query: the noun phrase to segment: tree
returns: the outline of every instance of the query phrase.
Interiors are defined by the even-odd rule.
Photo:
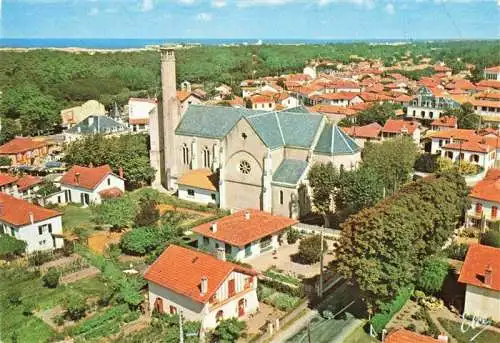
[[[135,218],[135,226],[148,226],[153,224],[157,222],[160,216],[159,210],[157,206],[157,203],[155,199],[149,196],[145,195],[139,199],[139,210]]]
[[[415,170],[422,172],[428,173],[432,173],[436,171],[438,169],[437,162],[438,155],[434,155],[426,153],[422,154],[420,154],[416,160],[414,166]]]
[[[230,343],[235,342],[241,337],[242,331],[246,330],[246,323],[235,318],[231,318],[229,319],[221,320],[216,328],[213,333],[213,338],[212,342],[223,343]]]
[[[323,251],[321,248],[321,235],[314,235],[300,240],[298,250],[297,257],[302,263],[307,264],[312,264],[320,261],[321,254],[327,250],[327,244],[325,240],[323,240]]]
[[[11,166],[12,162],[12,160],[8,157],[4,156],[0,156],[0,166]]]
[[[363,152],[363,159],[362,166],[369,168],[375,172],[381,179],[387,192],[394,192],[402,185],[409,181],[417,155],[418,151],[417,147],[411,138],[406,136],[402,136],[383,141],[381,144],[375,143],[367,143]]]
[[[388,119],[395,117],[395,105],[385,102],[381,104],[375,104],[367,109],[360,112],[356,117],[357,124],[362,126],[376,122],[383,126]]]
[[[436,294],[441,290],[449,270],[449,264],[444,260],[439,258],[433,257],[426,260],[423,266],[421,274],[416,278],[416,282],[417,288],[421,290],[427,294]]]
[[[0,234],[0,258],[7,258],[11,257],[15,255],[20,255],[24,253],[27,245],[28,244],[24,241],[16,239],[16,238],[6,234]]]
[[[500,232],[491,230],[490,230],[481,235],[481,244],[498,248],[500,248]]]
[[[368,167],[361,167],[361,168],[343,173],[340,179],[340,184],[335,196],[335,202],[336,208],[346,211],[348,213],[354,213],[358,212],[364,208],[373,206],[375,204],[383,197],[383,189],[384,185],[382,180],[375,171]]]
[[[19,123],[14,119],[8,118],[4,118],[0,117],[1,128],[0,129],[0,144],[3,144],[11,140],[16,136],[21,134],[21,129]]]
[[[315,163],[311,168],[308,175],[309,183],[313,191],[313,197],[312,201],[317,211],[321,213],[324,217],[325,227],[329,227],[328,222],[327,214],[331,212],[332,208],[332,202],[334,198],[335,190],[339,182],[339,173],[332,163],[323,164],[321,163]]]
[[[445,242],[450,238],[462,219],[463,212],[470,206],[467,199],[467,187],[462,177],[455,173],[445,173],[423,179],[404,186],[396,193],[373,207],[365,209],[350,217],[342,226],[342,234],[338,255],[337,272],[357,286],[368,306],[373,309],[378,308],[382,303],[390,301],[401,289],[415,282],[417,275],[426,259],[440,251]]]
[[[137,211],[136,204],[127,196],[123,196],[123,197],[107,200],[100,204],[92,207],[92,211],[94,215],[94,219],[98,225],[111,225],[115,229],[119,229],[131,226],[133,224]]]
[[[71,320],[76,321],[84,317],[86,313],[86,311],[88,307],[83,297],[79,295],[71,295],[67,301],[66,304],[66,314]]]
[[[50,267],[47,272],[42,278],[44,285],[49,288],[55,288],[57,287],[59,283],[60,273],[56,268],[52,267]]]
[[[463,129],[479,129],[481,120],[480,116],[475,113],[474,109],[472,104],[467,102],[468,103],[461,104],[459,108],[449,108],[443,112],[442,116],[453,116],[457,118],[457,124],[458,128]]]
[[[120,247],[122,251],[128,254],[133,255],[143,256],[152,251],[160,244],[159,239],[159,229],[155,227],[143,227],[134,229],[126,233],[121,237],[120,242]]]

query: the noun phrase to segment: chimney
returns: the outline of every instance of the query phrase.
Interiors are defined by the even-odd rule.
[[[217,247],[216,254],[216,258],[222,261],[226,261],[225,249],[220,247],[218,249]]]
[[[200,288],[201,290],[200,294],[202,295],[206,295],[208,291],[208,278],[206,276],[202,276],[201,279],[201,286]]]
[[[217,231],[217,223],[215,222],[211,224],[210,231],[212,231],[214,233],[218,232]]]
[[[76,173],[75,174],[75,181],[77,185],[79,185],[80,177],[80,173],[78,172]]]
[[[492,269],[491,265],[487,265],[485,270],[484,277],[484,284],[491,286],[492,276]]]
[[[121,167],[119,167],[119,177],[121,178],[125,177],[124,176],[123,168]]]
[[[246,211],[245,214],[245,220],[249,220],[251,215],[250,216],[250,212],[248,211]]]
[[[33,212],[29,212],[29,217],[31,225],[32,224],[34,224],[34,216]]]
[[[448,342],[448,336],[444,335],[444,333],[441,333],[438,337],[438,339],[437,337],[438,342],[444,342],[444,343]]]

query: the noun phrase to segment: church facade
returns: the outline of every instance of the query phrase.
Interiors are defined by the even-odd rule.
[[[166,48],[161,50],[162,92],[162,107],[150,118],[151,150],[151,165],[157,172],[154,187],[162,187],[175,190],[180,187],[195,200],[198,191],[207,184],[206,178],[212,181],[212,197],[221,208],[236,209],[252,208],[279,215],[297,218],[308,213],[311,209],[307,177],[310,167],[317,162],[332,162],[336,167],[348,170],[356,168],[361,159],[359,146],[338,127],[329,123],[323,116],[300,110],[275,112],[206,105],[191,105],[181,117],[176,94],[174,50]],[[198,181],[194,174],[200,169],[210,170],[213,175]],[[181,178],[185,180],[179,186],[177,182]]]

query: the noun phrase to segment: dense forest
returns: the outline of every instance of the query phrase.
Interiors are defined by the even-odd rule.
[[[59,110],[78,104],[90,99],[97,99],[109,107],[115,102],[120,105],[125,104],[130,96],[153,96],[159,94],[160,81],[159,68],[159,53],[155,51],[100,53],[73,53],[49,50],[32,50],[25,52],[2,50],[0,54],[0,117],[2,121],[1,142],[17,134],[32,135],[53,132],[59,122]],[[361,58],[381,59],[386,66],[410,56],[417,62],[422,58],[429,57],[434,61],[444,61],[456,69],[465,63],[473,63],[480,71],[483,67],[500,64],[499,41],[459,41],[455,42],[414,43],[405,45],[371,45],[366,43],[311,45],[272,45],[232,47],[208,46],[186,48],[177,50],[177,83],[186,80],[202,84],[209,93],[221,81],[238,89],[239,81],[248,78],[288,73],[301,71],[306,61],[317,58],[343,62],[347,62]]]

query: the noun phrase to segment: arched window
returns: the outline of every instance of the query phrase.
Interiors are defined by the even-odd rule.
[[[476,214],[481,214],[482,212],[482,205],[481,203],[477,203],[476,206],[475,210]]]
[[[498,209],[496,206],[492,206],[491,213],[491,215],[492,219],[496,219],[497,215]]]
[[[425,116],[425,111],[421,111],[421,117],[424,118]]]
[[[472,154],[470,157],[470,162],[479,163],[479,155],[477,154]]]
[[[162,314],[164,313],[163,306],[163,299],[159,297],[158,296],[155,300],[154,304],[154,308],[158,313]]]
[[[223,310],[219,310],[216,315],[216,322],[221,322],[219,321],[223,320]]]
[[[210,168],[211,166],[210,154],[210,150],[206,145],[203,149],[203,164],[204,168]]]
[[[453,159],[453,152],[449,151],[448,150],[445,154],[445,157],[452,159]]]
[[[189,160],[189,149],[187,145],[188,144],[183,144],[182,149],[183,164],[188,165],[190,161]]]
[[[429,112],[429,116],[432,120],[433,116],[433,112],[431,112],[433,111]]]
[[[280,190],[280,204],[283,205],[284,199],[284,195],[282,190]]]

